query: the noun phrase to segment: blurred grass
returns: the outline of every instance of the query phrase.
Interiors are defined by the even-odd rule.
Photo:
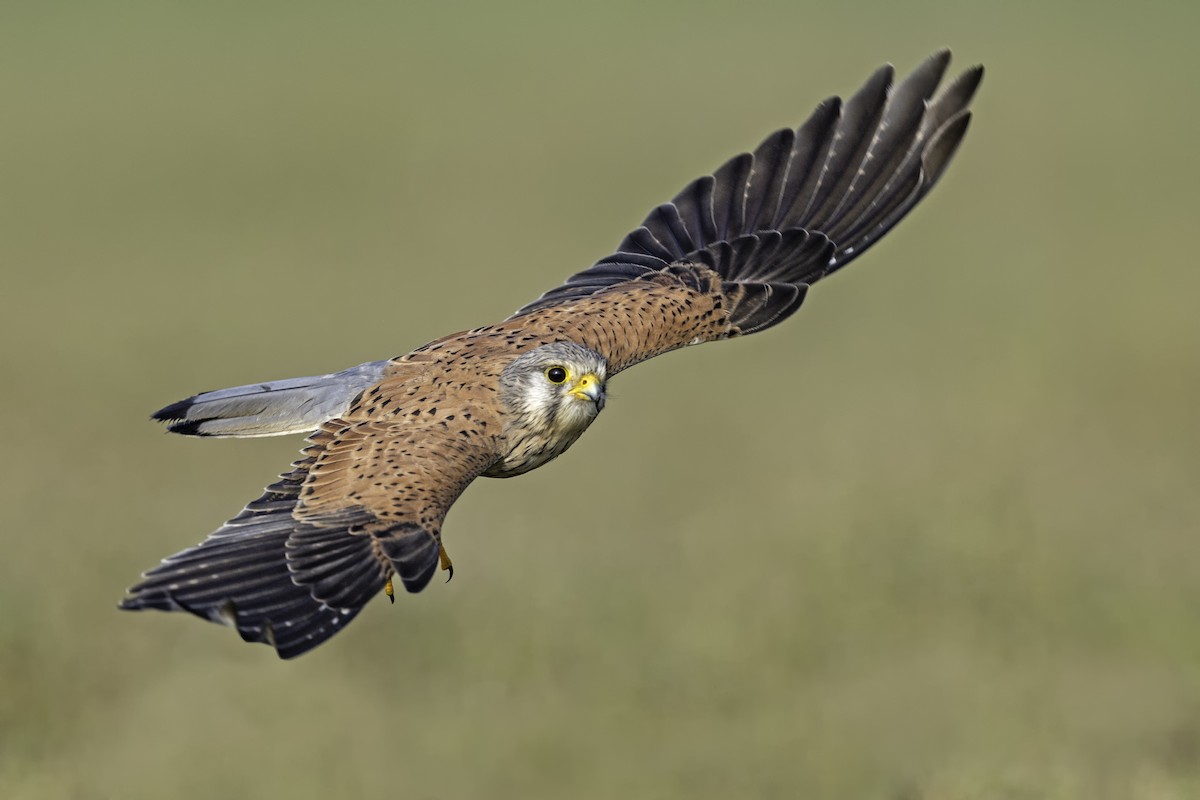
[[[25,4],[0,11],[0,88],[7,113],[0,160],[0,255],[6,310],[0,317],[6,557],[0,567],[0,798],[329,797],[401,792],[408,797],[591,797],[1182,798],[1200,795],[1199,444],[1195,250],[1195,9],[1188,4],[784,3],[615,3],[583,10],[545,3],[453,5]],[[753,339],[679,353],[619,377],[603,420],[559,463],[517,481],[480,481],[453,509],[446,532],[460,578],[391,607],[376,604],[330,646],[288,664],[218,628],[174,616],[117,614],[119,592],[156,559],[202,538],[291,460],[297,441],[174,441],[144,420],[150,410],[195,390],[322,371],[399,353],[443,333],[493,321],[599,255],[679,186],[892,59],[904,71],[942,44],[989,67],[972,133],[942,187],[862,263],[818,290],[796,320]]]

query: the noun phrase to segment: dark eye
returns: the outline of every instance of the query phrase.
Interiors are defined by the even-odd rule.
[[[545,375],[549,381],[556,384],[560,384],[566,381],[567,377],[567,372],[563,367],[557,366],[546,369]]]

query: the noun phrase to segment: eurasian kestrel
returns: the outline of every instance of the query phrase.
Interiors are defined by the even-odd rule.
[[[345,627],[381,590],[391,596],[394,574],[410,593],[424,589],[439,565],[451,569],[441,539],[441,521],[461,492],[478,476],[511,477],[535,469],[568,449],[604,408],[607,380],[625,368],[675,348],[761,331],[797,311],[810,285],[851,262],[904,217],[938,181],[968,128],[970,102],[984,71],[972,67],[935,95],[951,57],[947,51],[935,54],[893,89],[891,66],[880,67],[850,100],[828,99],[799,128],[776,131],[751,154],[740,154],[657,208],[609,255],[499,323],[442,337],[405,355],[322,376],[275,381],[198,394],[154,413],[172,432],[201,436],[249,437],[309,433],[303,457],[262,495],[197,546],[167,558],[130,591],[121,608],[183,611],[236,627],[244,640],[272,644],[283,659],[303,654]]]

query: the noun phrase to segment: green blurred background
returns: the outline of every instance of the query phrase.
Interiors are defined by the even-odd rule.
[[[456,4],[25,3],[0,10],[0,229],[4,548],[0,574],[0,798],[400,797],[425,798],[1180,798],[1200,796],[1200,332],[1196,246],[1198,12],[1193,2],[975,2]],[[146,415],[196,390],[331,370],[398,354],[444,333],[494,321],[597,257],[685,183],[892,61],[904,72],[943,45],[988,68],[972,131],[943,184],[884,244],[814,293],[798,318],[755,338],[676,353],[619,377],[606,414],[561,462],[517,481],[479,481],[454,508],[445,530],[459,577],[414,597],[373,604],[344,635],[295,663],[186,616],[116,612],[123,588],[161,557],[196,542],[248,500],[295,456],[299,440],[198,441],[166,436]]]

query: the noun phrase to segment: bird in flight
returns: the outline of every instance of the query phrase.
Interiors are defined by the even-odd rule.
[[[442,541],[442,521],[451,505],[476,477],[514,477],[541,466],[569,448],[605,407],[607,382],[627,367],[680,347],[756,333],[783,321],[798,309],[812,284],[851,262],[897,224],[937,183],[965,134],[983,67],[971,68],[938,91],[951,54],[936,52],[895,87],[891,66],[881,67],[850,100],[828,99],[799,127],[772,133],[754,152],[738,155],[658,207],[608,255],[496,324],[444,336],[401,356],[321,376],[266,382],[198,394],[154,413],[175,434],[236,438],[308,433],[302,457],[261,495],[197,546],[178,552],[147,572],[120,605],[122,609],[181,611],[235,627],[245,641],[271,644],[283,659],[306,653],[348,625],[370,599],[383,592],[394,600],[394,578],[409,592],[420,592],[440,567],[454,573]]]

